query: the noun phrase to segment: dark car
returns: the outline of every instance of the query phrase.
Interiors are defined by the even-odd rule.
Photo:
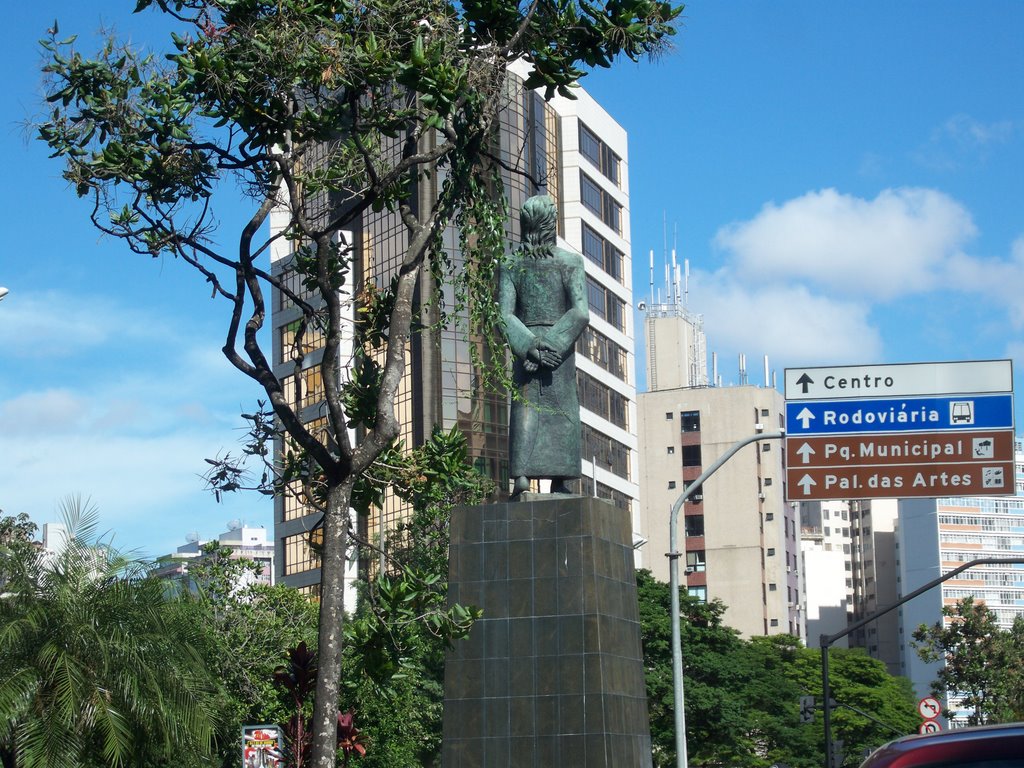
[[[862,763],[861,768],[922,768],[926,767],[971,768],[1024,768],[1024,723],[1016,723],[955,729],[924,735],[903,737],[887,744],[875,751]]]

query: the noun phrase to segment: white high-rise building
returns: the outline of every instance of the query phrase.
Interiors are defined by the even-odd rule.
[[[907,594],[968,561],[981,558],[1024,557],[1024,440],[1017,438],[1015,442],[1015,495],[970,498],[956,497],[900,500],[899,505],[898,534],[899,587],[901,594]],[[1024,564],[995,564],[972,568],[907,602],[900,609],[899,639],[902,650],[901,673],[911,679],[919,695],[927,695],[936,676],[937,665],[923,663],[910,645],[911,633],[922,624],[931,625],[942,620],[941,609],[969,596],[984,604],[995,613],[1002,628],[1008,629],[1016,617],[1024,615]],[[956,698],[949,693],[947,703],[955,712]]]
[[[797,503],[801,529],[801,555],[803,579],[802,603],[806,611],[807,647],[818,647],[821,635],[831,635],[845,629],[852,614],[853,590],[850,525],[850,503],[843,501],[810,501]],[[845,639],[838,642],[838,647],[846,647],[847,643]]]

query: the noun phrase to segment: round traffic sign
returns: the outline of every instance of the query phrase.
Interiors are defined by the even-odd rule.
[[[934,697],[929,696],[921,699],[918,704],[918,710],[921,716],[926,720],[933,720],[941,714],[941,706],[938,700]]]
[[[926,734],[937,733],[942,729],[940,725],[937,721],[929,720],[922,723],[919,727],[919,734]]]

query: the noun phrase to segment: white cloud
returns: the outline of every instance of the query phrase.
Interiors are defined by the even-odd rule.
[[[815,362],[822,364],[876,359],[882,354],[882,342],[879,330],[871,325],[868,305],[817,295],[801,285],[760,287],[739,283],[731,272],[722,270],[713,275],[698,272],[691,275],[691,286],[700,299],[711,350],[742,352],[755,359],[766,353],[771,360],[788,364]]]
[[[871,201],[827,189],[809,193],[779,205],[769,203],[751,220],[727,225],[717,233],[714,243],[728,254],[737,273],[736,279],[748,283],[762,280],[806,282],[835,293],[876,300],[887,300],[934,289],[941,281],[947,264],[959,255],[964,244],[976,233],[969,211],[948,196],[932,189],[886,189]]]
[[[128,309],[106,298],[49,291],[44,293],[12,292],[4,301],[3,321],[0,325],[0,352],[8,359],[15,357],[34,359],[86,354],[109,343],[151,338],[166,338],[170,328],[141,312]]]
[[[948,273],[948,284],[962,291],[978,295],[979,299],[1005,308],[1011,326],[1016,330],[1024,329],[1024,235],[1012,243],[1009,259],[984,258],[973,258],[962,255],[950,261]]]
[[[72,494],[88,495],[100,510],[103,526],[115,532],[118,546],[145,549],[151,555],[163,554],[184,543],[185,533],[195,529],[210,537],[222,531],[223,522],[234,516],[269,525],[270,503],[256,494],[235,495],[228,505],[217,505],[211,494],[205,491],[200,475],[207,467],[202,458],[218,454],[224,443],[221,432],[185,432],[154,437],[67,435],[58,440],[47,434],[11,439],[0,437],[0,450],[6,459],[0,465],[0,488],[4,488],[0,505],[8,513],[28,512],[37,523],[53,519],[53,511],[60,499]]]
[[[112,300],[51,294],[33,296],[22,293],[17,304],[4,303],[0,349],[18,375],[4,376],[0,388],[0,507],[8,512],[27,512],[38,522],[51,519],[58,500],[73,492],[93,497],[105,525],[116,532],[117,540],[159,555],[182,543],[185,532],[196,529],[208,537],[218,534],[224,521],[235,517],[269,524],[269,506],[264,498],[245,493],[219,507],[203,488],[204,459],[229,450],[237,453],[239,408],[250,409],[260,389],[231,367],[218,350],[220,338],[211,338],[195,316],[171,317],[146,306],[133,311]]]
[[[933,130],[927,141],[911,155],[923,167],[936,171],[952,171],[962,167],[986,162],[993,148],[1010,142],[1015,136],[1020,135],[1024,126],[1020,121],[1003,120],[986,123],[962,113],[952,116]]]
[[[3,426],[3,436],[11,437],[41,433],[52,435],[63,434],[80,430],[84,425],[84,412],[87,406],[83,398],[67,389],[50,389],[46,390],[26,392],[0,403],[0,422]]]

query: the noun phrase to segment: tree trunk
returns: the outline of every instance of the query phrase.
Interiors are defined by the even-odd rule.
[[[344,607],[343,601],[350,499],[353,485],[351,478],[339,483],[329,483],[323,529],[323,545],[321,563],[321,583],[317,679],[312,722],[312,756],[311,765],[315,768],[334,768],[337,749],[337,718],[343,635]]]

